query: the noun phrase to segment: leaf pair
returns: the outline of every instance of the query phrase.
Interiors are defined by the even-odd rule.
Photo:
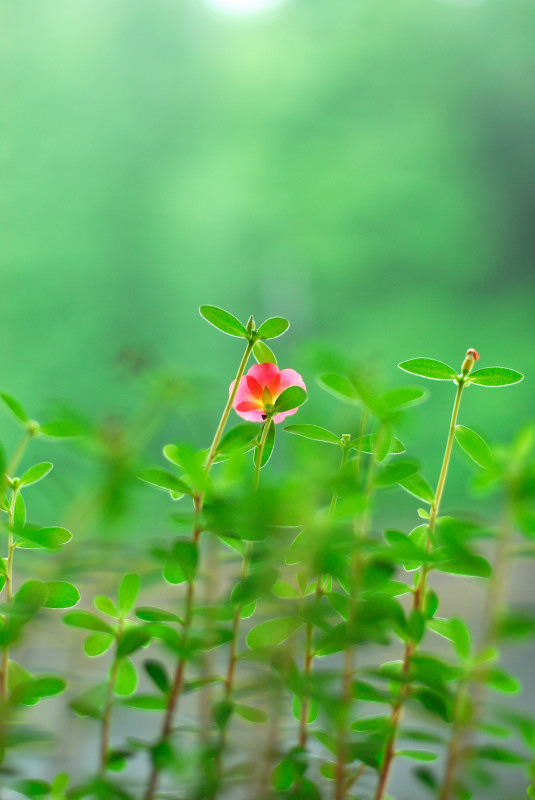
[[[28,414],[18,400],[12,396],[6,393],[0,393],[0,397],[6,406],[20,423],[21,422],[34,435],[43,435],[54,438],[66,438],[77,437],[83,434],[82,427],[73,420],[65,420],[52,422],[39,425],[29,418]]]
[[[289,327],[289,321],[282,317],[273,317],[266,320],[256,331],[248,331],[246,327],[238,319],[228,312],[215,306],[209,305],[202,305],[199,310],[201,315],[207,321],[215,327],[228,335],[240,338],[259,340],[276,338],[282,335]],[[273,356],[270,350],[269,355]]]
[[[438,360],[425,358],[415,358],[398,364],[399,368],[409,373],[433,380],[450,380],[457,381],[459,375],[452,367]],[[488,387],[498,387],[512,385],[521,381],[524,377],[519,371],[501,367],[490,367],[477,370],[469,375],[466,382]]]

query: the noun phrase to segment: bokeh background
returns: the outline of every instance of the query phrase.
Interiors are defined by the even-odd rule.
[[[267,0],[20,0],[4,3],[2,283],[1,385],[4,389],[38,405],[60,398],[90,410],[126,403],[115,360],[123,348],[136,348],[167,365],[228,380],[240,345],[216,334],[197,315],[200,302],[218,304],[243,318],[287,314],[293,328],[282,344],[285,364],[310,340],[324,340],[348,356],[376,359],[388,384],[402,380],[394,368],[399,360],[422,354],[459,364],[468,345],[480,349],[483,365],[499,364],[534,374],[535,132],[535,6],[524,0],[407,0],[403,4],[390,0],[286,0],[270,7]],[[487,392],[477,411],[486,432],[509,431],[533,413],[529,380],[507,394]]]
[[[93,428],[90,445],[57,450],[60,468],[36,505],[45,516],[62,501],[66,520],[76,505],[73,530],[94,530],[90,507],[104,506],[115,536],[132,541],[166,504],[124,477],[141,451],[157,463],[162,443],[180,437],[207,446],[242,349],[240,343],[213,330],[198,315],[199,303],[219,304],[241,318],[287,315],[293,327],[275,346],[282,365],[297,368],[310,386],[310,399],[299,420],[351,431],[353,417],[318,389],[313,378],[321,370],[355,368],[371,373],[382,387],[413,383],[395,367],[399,361],[423,354],[460,366],[467,346],[481,351],[481,366],[505,365],[526,373],[524,383],[503,391],[473,387],[463,401],[462,421],[494,441],[505,442],[533,416],[535,257],[535,4],[523,0],[260,0],[9,0],[2,6],[3,98],[0,388],[17,396],[38,420],[73,412]],[[404,440],[435,481],[452,399],[448,384],[429,384],[431,399],[406,424]],[[472,469],[460,459],[448,487],[450,505],[462,506]],[[2,411],[0,435],[10,448],[20,435]],[[37,443],[35,452],[50,458],[49,444]],[[124,426],[135,440],[124,447]],[[282,465],[284,445],[273,461]]]

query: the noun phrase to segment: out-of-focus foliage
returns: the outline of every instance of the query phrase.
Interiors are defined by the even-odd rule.
[[[467,800],[501,791],[501,768],[513,768],[514,781],[535,792],[535,719],[526,708],[491,701],[489,693],[520,694],[522,683],[500,658],[512,642],[533,638],[533,605],[507,604],[509,564],[533,559],[533,426],[522,429],[508,449],[489,444],[481,434],[460,423],[461,396],[470,388],[484,405],[489,390],[516,391],[524,376],[512,369],[487,367],[474,371],[470,349],[460,371],[432,359],[411,359],[398,365],[418,380],[446,381],[453,404],[444,455],[438,480],[427,479],[403,430],[429,396],[417,385],[381,391],[364,369],[319,374],[316,379],[331,403],[352,411],[346,430],[331,430],[313,423],[273,424],[308,400],[304,382],[296,371],[281,372],[272,362],[247,368],[257,340],[284,332],[289,324],[281,318],[246,325],[219,308],[202,306],[202,315],[222,332],[241,339],[244,351],[209,447],[198,448],[180,438],[161,447],[168,465],[150,465],[144,450],[168,410],[168,392],[150,394],[144,412],[121,422],[117,448],[100,447],[99,428],[70,414],[45,423],[32,419],[17,398],[1,393],[4,409],[23,434],[18,447],[2,459],[1,534],[8,547],[0,563],[0,718],[0,770],[8,788],[28,798],[88,797],[154,800],[160,790],[177,788],[201,800],[232,797],[243,788],[261,798],[350,800],[357,793],[384,800],[400,762],[413,763],[407,785],[426,787],[437,800]],[[65,527],[32,523],[34,485],[53,483],[52,461],[26,462],[28,446],[51,446],[71,441],[93,471],[63,512],[74,521],[75,539]],[[497,495],[494,507],[462,513],[441,505],[450,464],[457,468],[464,456],[471,466],[473,492]],[[115,499],[130,497],[136,483],[166,502],[153,508],[145,538],[129,541],[127,529],[135,507]],[[50,704],[67,689],[68,709],[61,725],[24,707]],[[67,609],[61,646],[45,647],[57,609]],[[451,593],[452,581],[472,593],[472,604],[484,610],[480,621]],[[270,456],[283,437],[291,441],[281,470],[272,469]],[[226,428],[231,414],[251,411],[253,405],[259,421]],[[33,754],[44,737],[56,746],[41,768]],[[442,755],[438,768],[419,766]],[[84,660],[76,645],[82,632]],[[88,736],[96,753],[88,758]]]

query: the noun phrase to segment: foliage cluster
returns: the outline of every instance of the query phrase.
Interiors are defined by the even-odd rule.
[[[460,371],[430,358],[415,358],[398,365],[411,375],[455,385],[452,418],[444,421],[445,453],[435,489],[401,440],[401,422],[428,397],[422,385],[409,385],[380,393],[363,373],[317,375],[318,386],[353,410],[353,430],[333,431],[309,422],[275,425],[274,418],[299,408],[307,400],[303,387],[293,384],[276,396],[262,387],[263,421],[227,426],[251,355],[261,364],[278,365],[268,341],[285,333],[290,323],[277,316],[257,327],[252,316],[246,324],[215,306],[201,306],[201,315],[220,331],[243,341],[245,348],[209,448],[201,449],[179,440],[162,447],[167,466],[138,467],[142,456],[127,449],[116,459],[112,493],[120,493],[120,476],[135,468],[138,478],[169,497],[170,519],[178,534],[169,541],[148,536],[143,559],[134,572],[125,549],[115,595],[95,594],[91,610],[81,604],[72,561],[70,580],[43,580],[44,567],[29,575],[25,550],[62,562],[64,552],[77,546],[66,526],[41,526],[27,521],[33,487],[52,471],[52,462],[37,463],[16,475],[31,440],[71,439],[82,432],[71,420],[37,423],[11,395],[1,394],[3,403],[24,431],[20,446],[2,462],[1,510],[4,557],[0,561],[1,619],[0,781],[7,797],[119,799],[169,797],[214,800],[222,797],[357,800],[400,797],[390,773],[398,758],[412,763],[413,775],[430,798],[467,800],[486,795],[498,779],[496,767],[512,767],[524,774],[527,795],[535,797],[535,720],[497,697],[520,693],[520,681],[500,664],[502,646],[534,636],[535,610],[507,607],[505,588],[511,559],[533,557],[535,529],[535,428],[522,429],[508,448],[492,444],[458,421],[463,391],[510,386],[522,380],[522,374],[503,367],[474,368],[478,353],[469,349]],[[38,625],[65,608],[61,639],[84,632],[83,649],[89,663],[84,691],[68,698],[70,718],[80,717],[95,745],[78,772],[64,768],[54,776],[35,774],[30,754],[47,738],[27,708],[64,692],[68,685],[61,662],[34,675],[22,656]],[[474,464],[474,488],[495,494],[500,513],[485,518],[443,512],[442,501],[454,448]],[[477,631],[440,604],[449,580],[468,596],[472,585],[484,585],[485,610]],[[415,526],[378,529],[378,510],[391,506],[396,493],[408,493],[415,501]],[[270,474],[269,462],[282,428],[292,446],[301,442],[310,468],[289,463],[281,474]],[[60,748],[69,731],[55,729],[53,748]],[[126,719],[127,735],[115,733]]]

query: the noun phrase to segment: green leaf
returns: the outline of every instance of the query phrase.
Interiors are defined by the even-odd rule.
[[[392,555],[394,561],[398,561],[402,563],[406,561],[415,561],[420,564],[426,560],[426,552],[418,547],[410,537],[403,533],[395,530],[388,530],[383,534],[393,550]]]
[[[34,678],[33,674],[23,667],[17,662],[12,659],[9,659],[8,666],[8,688],[11,690],[21,683]]]
[[[117,607],[111,598],[105,595],[96,595],[93,601],[96,609],[101,612],[115,619],[119,619],[119,613]]]
[[[395,756],[402,756],[414,760],[427,762],[436,760],[439,756],[437,754],[431,751],[424,750],[410,749],[401,749],[396,751]]]
[[[39,580],[29,579],[22,584],[16,593],[14,598],[16,606],[21,606],[20,610],[24,613],[28,613],[33,614],[43,606],[46,601],[48,593],[47,588],[45,583]]]
[[[144,606],[136,609],[136,615],[139,619],[150,622],[175,622],[182,623],[183,621],[179,616],[166,610],[161,609],[154,607]]]
[[[163,489],[181,494],[186,494],[191,495],[192,491],[191,487],[171,473],[165,470],[157,468],[153,468],[144,471],[137,476],[145,482]]]
[[[209,305],[201,305],[199,311],[202,317],[208,322],[215,327],[228,335],[240,338],[248,338],[248,334],[246,328],[238,319],[228,312],[215,306]]]
[[[55,421],[41,425],[39,430],[40,434],[54,438],[72,438],[82,436],[85,432],[84,428],[78,423],[74,421],[66,421]]]
[[[383,404],[387,411],[395,411],[416,405],[422,402],[427,398],[428,394],[425,390],[414,387],[404,387],[392,390],[386,393],[380,398],[380,402]]]
[[[15,500],[13,517],[13,521],[14,525],[18,533],[24,528],[26,521],[26,507],[25,502],[21,494],[17,493]]]
[[[126,616],[130,613],[136,602],[140,587],[140,578],[138,574],[130,573],[123,577],[118,592],[118,605],[121,616]]]
[[[33,547],[49,549],[56,549],[68,542],[72,539],[72,535],[67,529],[60,527],[31,528],[27,526],[21,530],[17,530],[17,536],[23,540],[25,548],[27,546],[24,542],[29,542]]]
[[[125,629],[119,640],[117,650],[117,658],[124,658],[147,644],[150,638],[149,632],[146,628],[136,627]]]
[[[288,386],[277,398],[274,404],[274,409],[276,414],[297,408],[303,404],[306,401],[307,397],[306,391],[300,386]]]
[[[90,688],[81,695],[69,703],[70,707],[78,714],[82,716],[88,716],[97,719],[102,719],[102,710],[106,703],[108,692],[108,682],[102,682]]]
[[[464,621],[458,618],[452,618],[448,619],[435,617],[427,622],[427,628],[452,642],[459,656],[464,659],[468,657],[470,650],[470,632]]]
[[[278,364],[276,357],[272,351],[265,343],[261,341],[257,341],[254,345],[253,350],[253,354],[258,363],[272,363],[276,365]]]
[[[13,397],[6,393],[0,393],[0,397],[8,408],[19,421],[23,423],[28,423],[28,417],[24,409],[20,403]]]
[[[263,450],[262,457],[261,468],[267,464],[271,456],[274,449],[276,431],[275,430],[275,425],[272,419],[269,422],[269,428]],[[257,446],[254,453],[254,462],[256,466],[259,449]]]
[[[33,466],[24,473],[20,479],[20,484],[23,486],[28,486],[38,482],[46,476],[53,468],[53,464],[50,462],[43,462]]]
[[[283,617],[269,620],[263,622],[251,629],[247,637],[247,644],[251,649],[255,649],[265,647],[273,647],[281,644],[289,638],[301,627],[303,623],[301,619],[296,617]]]
[[[287,331],[290,325],[289,321],[282,317],[273,317],[263,322],[257,332],[257,336],[261,339],[270,339],[279,337]]]
[[[264,723],[268,718],[268,714],[263,710],[247,705],[236,703],[234,703],[233,710],[236,714],[248,722],[257,723]]]
[[[255,601],[270,590],[276,580],[277,574],[277,570],[266,565],[262,568],[256,569],[249,575],[239,580],[233,588],[231,594],[231,602],[236,605],[245,605]]]
[[[496,387],[512,385],[523,380],[524,376],[522,373],[511,369],[499,367],[490,367],[477,370],[469,375],[467,382],[473,383],[479,385],[489,387]]]
[[[18,684],[13,692],[13,701],[18,703],[31,704],[45,697],[57,695],[65,690],[66,686],[66,681],[59,677],[53,676],[45,676],[41,677],[36,677]]]
[[[100,633],[96,632],[89,635],[84,642],[84,651],[88,657],[98,657],[107,651],[116,638],[112,634],[104,633]]]
[[[123,658],[118,661],[117,668],[115,686],[114,690],[116,695],[123,696],[127,696],[132,694],[136,691],[138,682],[138,675],[136,667],[129,658]]]
[[[319,712],[319,703],[312,698],[309,698],[307,716],[307,725],[313,722],[317,719]],[[303,704],[300,697],[296,695],[294,695],[292,700],[291,709],[293,717],[300,722],[303,711]]]
[[[389,486],[400,482],[415,473],[418,468],[416,463],[409,461],[399,461],[396,463],[387,465],[380,470],[376,475],[374,482],[376,486]]]
[[[294,599],[300,596],[298,591],[292,586],[284,581],[280,580],[275,582],[272,588],[272,591],[275,596],[282,598],[290,598]]]
[[[525,763],[527,758],[509,749],[492,745],[485,745],[483,746],[473,747],[471,750],[472,757],[489,760],[497,763],[515,765]]]
[[[42,797],[48,796],[51,787],[49,783],[43,780],[33,779],[22,779],[10,784],[10,789],[15,791],[31,800],[36,800]]]
[[[171,685],[167,672],[164,666],[161,662],[154,660],[146,660],[143,664],[145,670],[153,682],[162,693],[167,693]]]
[[[431,504],[434,502],[434,491],[425,479],[417,472],[397,482],[406,491],[424,502]]]
[[[455,430],[455,437],[457,442],[460,446],[475,463],[484,468],[488,468],[492,466],[493,460],[490,448],[481,436],[474,431],[467,427],[462,425],[456,425]]]
[[[140,694],[125,699],[121,701],[122,705],[140,710],[151,711],[163,711],[166,709],[168,700],[166,696],[162,694],[158,695]]]
[[[504,670],[499,668],[492,667],[484,670],[477,675],[480,680],[484,681],[487,686],[496,691],[511,694],[516,694],[520,692],[522,688],[521,684],[515,676],[511,675]]]
[[[258,425],[250,424],[240,424],[229,430],[222,439],[217,449],[218,453],[237,453],[245,451],[252,448],[255,444],[259,433],[259,429]]]
[[[422,377],[435,380],[456,380],[458,376],[455,370],[447,364],[437,360],[425,358],[415,358],[398,364],[399,368],[409,373]]]
[[[169,557],[164,568],[164,577],[171,583],[180,583],[184,581],[191,581],[195,578],[198,561],[198,551],[196,546],[190,539],[178,538],[173,543]]]
[[[164,456],[170,461],[180,466],[191,479],[194,486],[200,490],[204,489],[206,481],[204,462],[206,456],[206,452],[197,450],[187,443],[183,443],[175,444],[171,443],[164,446],[163,451]],[[190,488],[188,491],[192,493]]]
[[[70,583],[62,581],[46,581],[46,585],[48,592],[48,596],[46,601],[43,605],[47,608],[69,608],[74,606],[80,601],[80,594],[76,586]]]
[[[63,618],[63,622],[67,625],[88,630],[114,635],[114,630],[110,625],[99,617],[88,611],[74,611],[66,614]]]
[[[295,425],[290,425],[285,427],[284,430],[290,433],[309,439],[340,445],[341,443],[341,438],[327,429],[311,424],[297,424]]]
[[[271,776],[271,784],[278,792],[284,792],[290,789],[295,781],[300,778],[300,773],[293,761],[289,758],[284,758],[276,766],[273,770]]]
[[[317,384],[323,389],[338,399],[353,405],[361,403],[356,387],[347,377],[331,373],[324,373],[316,377]]]
[[[356,439],[351,442],[351,446],[358,451],[369,454],[375,453],[377,438],[376,434],[367,434]],[[401,441],[394,437],[391,437],[389,442],[388,453],[395,454],[399,454],[405,452],[406,448]]]

